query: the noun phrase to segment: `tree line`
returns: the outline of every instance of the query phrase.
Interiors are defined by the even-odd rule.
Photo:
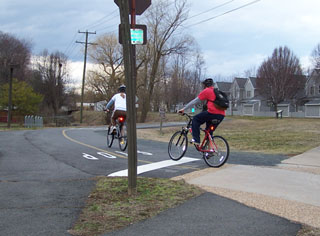
[[[49,53],[46,49],[38,55],[32,55],[31,51],[32,47],[31,43],[23,39],[19,39],[13,35],[6,33],[0,31],[0,108],[5,110],[8,106],[8,93],[10,76],[10,68],[13,67],[13,89],[12,106],[16,115],[27,115],[36,114],[40,111],[42,115],[57,115],[63,105],[73,105],[76,98],[74,90],[67,87],[69,75],[68,68],[68,61],[66,56],[62,53],[58,51]]]
[[[176,104],[188,102],[196,96],[201,89],[201,82],[205,76],[205,61],[195,38],[185,32],[184,24],[188,18],[189,9],[185,0],[178,0],[170,4],[163,0],[153,1],[151,6],[145,13],[141,19],[141,23],[146,24],[148,29],[148,41],[146,45],[137,46],[137,76],[136,93],[139,100],[139,122],[144,122],[150,110],[158,111],[160,108],[173,109]],[[10,64],[19,64],[14,73],[16,87],[29,86],[28,94],[34,94],[34,98],[25,99],[34,102],[33,106],[39,109],[42,114],[48,114],[57,115],[63,106],[74,107],[79,98],[74,88],[70,86],[69,65],[68,57],[59,51],[53,52],[46,50],[36,56],[31,55],[31,44],[23,39],[19,39],[12,35],[0,31],[0,107],[6,107],[7,99],[6,91],[9,77]],[[123,65],[122,47],[118,42],[118,37],[114,34],[105,34],[97,38],[94,44],[89,47],[89,56],[92,62],[97,65],[96,69],[88,71],[85,89],[86,95],[85,102],[95,102],[103,100],[108,100],[116,93],[119,86],[125,83]],[[304,84],[305,79],[299,60],[289,48],[285,46],[276,47],[271,56],[264,60],[258,69],[246,70],[247,75],[252,74],[257,76],[257,85],[260,92],[276,107],[282,100],[294,98],[297,92]],[[311,54],[315,68],[320,66],[320,44],[315,47]],[[19,109],[26,105],[17,105],[19,99],[16,99],[14,106]],[[22,93],[17,90],[16,97],[21,97]],[[35,113],[38,109],[32,109],[30,113]],[[26,114],[26,110],[20,112]]]
[[[148,29],[148,41],[146,45],[137,47],[137,76],[136,93],[139,99],[139,109],[141,112],[139,118],[139,122],[144,122],[149,111],[153,110],[157,111],[161,108],[171,109],[171,107],[180,102],[186,102],[196,96],[200,89],[200,82],[204,74],[204,60],[196,41],[193,37],[185,33],[182,26],[188,17],[188,7],[185,0],[177,0],[173,5],[169,4],[165,1],[160,0],[152,3],[151,7],[145,12],[141,22],[146,24]],[[95,46],[90,47],[89,54],[94,63],[101,67],[97,70],[89,72],[87,86],[99,99],[103,98],[107,100],[115,93],[118,86],[124,82],[122,49],[115,34],[109,34],[98,37]]]

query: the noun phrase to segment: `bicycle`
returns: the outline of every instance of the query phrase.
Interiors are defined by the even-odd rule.
[[[119,143],[119,147],[121,151],[125,151],[127,146],[127,128],[126,124],[125,119],[123,116],[119,116],[116,120],[116,123],[115,130],[111,130],[111,124],[108,128],[107,133],[107,146],[110,148],[112,146],[114,139],[118,139]]]
[[[220,120],[212,120],[210,125],[208,129],[204,129],[200,128],[200,130],[204,132],[204,138],[199,146],[195,145],[196,150],[202,153],[204,160],[208,166],[213,167],[220,167],[225,164],[229,156],[229,145],[226,139],[220,136],[212,135],[210,134],[211,130],[213,132],[218,124],[220,123]],[[169,142],[168,147],[168,154],[172,160],[177,161],[181,159],[185,154],[187,150],[188,146],[188,132],[192,133],[191,126],[192,128],[192,120],[193,118],[189,115],[183,112],[182,116],[183,115],[187,116],[189,120],[186,127],[182,127],[182,130],[175,132],[172,136]]]

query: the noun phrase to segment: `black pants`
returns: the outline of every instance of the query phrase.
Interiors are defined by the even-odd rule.
[[[195,142],[200,143],[200,126],[205,123],[206,123],[206,129],[207,127],[208,129],[212,119],[213,120],[216,119],[220,121],[216,126],[215,128],[217,127],[220,122],[224,119],[224,116],[220,114],[214,114],[208,112],[208,111],[204,111],[200,113],[193,117],[192,126],[192,135]]]

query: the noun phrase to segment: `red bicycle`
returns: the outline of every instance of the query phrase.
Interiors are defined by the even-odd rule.
[[[204,136],[203,140],[199,146],[195,146],[197,150],[203,154],[203,158],[207,165],[211,167],[221,167],[227,160],[229,156],[229,147],[228,143],[224,137],[212,135],[211,136],[210,132],[215,130],[216,126],[221,122],[218,120],[212,120],[210,125],[208,129],[199,129],[204,132]],[[189,115],[183,112],[183,115],[187,116],[189,120],[186,127],[182,127],[182,130],[174,133],[171,138],[168,145],[168,153],[171,159],[176,161],[181,159],[185,154],[187,150],[188,146],[188,135],[189,131],[191,134],[192,120],[193,118]]]

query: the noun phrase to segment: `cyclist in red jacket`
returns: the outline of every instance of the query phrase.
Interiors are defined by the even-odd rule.
[[[192,142],[196,145],[200,145],[200,126],[205,123],[206,123],[207,127],[205,128],[208,128],[210,124],[211,120],[215,119],[219,121],[216,125],[216,128],[221,122],[225,116],[225,111],[219,109],[215,106],[213,102],[216,98],[216,96],[214,92],[213,81],[211,78],[208,78],[203,81],[204,88],[196,98],[191,101],[184,107],[177,112],[180,113],[184,113],[184,110],[193,106],[201,101],[207,100],[207,111],[203,111],[193,117],[192,126],[192,134],[193,138],[191,142]]]

